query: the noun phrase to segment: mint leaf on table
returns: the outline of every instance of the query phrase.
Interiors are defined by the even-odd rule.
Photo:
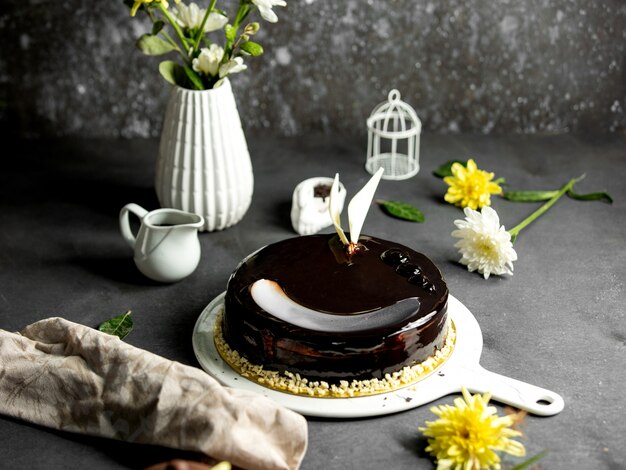
[[[537,202],[550,200],[553,197],[558,193],[558,190],[549,190],[545,191],[541,190],[533,190],[529,191],[506,191],[502,193],[502,197],[507,200],[517,202]]]
[[[467,161],[455,160],[450,160],[439,167],[433,171],[433,175],[442,179],[448,176],[452,176],[451,168],[454,163],[458,163],[464,166],[467,166]]]
[[[125,313],[121,315],[112,318],[102,323],[98,326],[98,330],[105,333],[117,336],[121,339],[123,339],[132,331],[134,323],[131,314],[130,310]]]
[[[383,207],[384,210],[390,215],[400,219],[419,223],[424,222],[425,218],[424,214],[418,209],[410,204],[398,201],[377,200],[376,202]]]
[[[548,190],[546,191],[536,190],[534,191],[507,191],[502,194],[502,197],[507,200],[517,202],[537,202],[546,201],[555,196],[558,192],[558,190]],[[579,194],[570,189],[566,194],[572,199],[584,201],[593,201],[600,200],[612,204],[614,199],[606,192],[596,192],[585,194]]]
[[[579,194],[570,189],[567,193],[568,196],[576,200],[582,200],[586,201],[601,200],[611,204],[613,203],[612,197],[606,192],[596,192],[585,194]]]

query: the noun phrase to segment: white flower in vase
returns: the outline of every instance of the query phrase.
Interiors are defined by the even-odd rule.
[[[281,6],[283,7],[287,5],[286,0],[251,0],[253,4],[257,6],[262,17],[267,21],[273,23],[277,22],[278,18],[272,8],[275,6]]]
[[[187,28],[190,30],[199,29],[206,14],[206,9],[200,8],[196,3],[192,2],[188,6],[183,3],[177,3],[176,8],[178,13],[176,18],[180,26]],[[222,29],[228,21],[227,17],[217,12],[211,12],[208,16],[203,28],[203,32],[207,33]]]
[[[130,3],[130,15],[134,17],[139,12],[145,13],[153,25],[151,30],[138,38],[136,45],[145,54],[151,56],[160,56],[171,53],[176,53],[173,59],[162,60],[159,65],[159,73],[167,82],[186,89],[197,90],[205,90],[221,86],[227,76],[247,69],[243,61],[263,55],[263,46],[253,39],[262,26],[256,21],[250,21],[251,14],[257,14],[269,22],[275,23],[279,20],[273,10],[275,6],[287,6],[286,0],[239,0],[236,12],[232,15],[216,7],[216,1],[211,1],[207,8],[203,8],[193,1],[186,3],[176,0],[176,8],[171,9],[167,0],[135,0]],[[222,34],[214,34],[221,30]]]
[[[241,57],[237,57],[223,64],[219,68],[219,74],[220,78],[224,78],[226,76],[230,74],[238,73],[248,68],[243,62],[243,60]]]
[[[209,48],[202,48],[198,57],[193,59],[192,66],[194,71],[206,74],[211,76],[215,76],[218,74],[219,66],[224,54],[224,49],[216,44],[211,44]]]
[[[224,80],[228,75],[240,72],[248,68],[244,63],[243,65],[243,60],[240,56],[223,64],[219,68],[219,75],[220,79],[215,83],[214,88],[218,88],[223,84]]]

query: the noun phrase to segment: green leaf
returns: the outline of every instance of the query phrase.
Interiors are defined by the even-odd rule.
[[[148,34],[144,34],[139,38],[137,42],[137,46],[144,54],[153,56],[160,55],[176,50],[175,46],[159,37]]]
[[[123,339],[132,331],[133,327],[133,320],[131,316],[131,312],[130,310],[125,313],[121,315],[112,318],[102,323],[98,326],[98,330],[108,334],[117,336],[121,339]]]
[[[257,43],[250,41],[246,41],[248,42],[244,42],[240,45],[240,49],[244,51],[253,56],[259,56],[263,54],[263,49],[261,45]]]
[[[467,166],[467,161],[455,160],[450,160],[433,171],[433,175],[442,179],[448,176],[452,176],[451,166],[455,163],[459,163],[464,166]]]
[[[185,77],[186,75],[184,71],[182,66],[178,64],[173,61],[167,60],[169,61],[164,61],[159,64],[159,71],[166,81],[174,85],[184,86]]]
[[[507,191],[502,194],[502,197],[505,199],[516,202],[535,202],[546,201],[550,199],[556,195],[560,191],[556,190],[543,191],[541,190],[534,191]]]
[[[576,193],[572,190],[568,190],[567,195],[573,199],[587,201],[602,200],[612,205],[613,201],[611,196],[606,192],[597,192],[585,194],[580,194]]]
[[[192,83],[196,89],[200,90],[204,90],[205,88],[202,81],[201,77],[190,67],[185,65],[184,70],[186,75]]]
[[[151,33],[154,37],[155,36],[163,29],[165,23],[161,20],[154,21]]]
[[[528,459],[512,468],[511,470],[522,470],[532,465],[547,455],[547,450],[545,450]]]
[[[376,202],[383,207],[384,210],[390,215],[397,218],[418,223],[424,222],[425,218],[424,214],[418,209],[410,204],[398,201],[377,200]]]

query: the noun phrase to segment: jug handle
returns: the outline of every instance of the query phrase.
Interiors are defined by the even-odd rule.
[[[131,230],[129,219],[129,212],[131,212],[137,216],[141,220],[148,212],[147,210],[140,206],[134,203],[129,203],[123,207],[120,211],[119,218],[120,229],[123,236],[131,248],[135,249],[134,248],[136,242],[136,238],[133,234]]]

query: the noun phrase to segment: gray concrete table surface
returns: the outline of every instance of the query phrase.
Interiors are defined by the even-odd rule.
[[[481,364],[489,370],[558,392],[565,400],[565,409],[554,417],[527,416],[522,426],[528,455],[549,450],[540,464],[545,469],[624,469],[626,362],[625,282],[626,278],[626,137],[435,135],[422,135],[421,171],[406,181],[381,181],[376,198],[406,201],[423,210],[427,220],[421,225],[392,218],[372,205],[362,232],[400,242],[428,255],[442,269],[452,294],[471,310],[483,330],[484,342]],[[203,259],[194,274],[177,284],[163,285],[146,280],[135,268],[130,250],[119,233],[118,212],[125,203],[135,202],[150,210],[158,207],[153,185],[157,140],[94,140],[20,141],[13,152],[4,147],[0,184],[0,328],[14,332],[41,318],[59,316],[91,326],[131,309],[136,323],[126,342],[173,360],[199,367],[190,341],[194,324],[205,306],[224,289],[229,275],[243,257],[263,245],[296,235],[290,224],[291,194],[298,182],[313,176],[333,176],[337,171],[351,196],[370,178],[364,169],[366,138],[330,136],[276,138],[248,136],[255,177],[255,189],[251,207],[242,221],[225,231],[199,234]],[[557,189],[575,176],[587,175],[576,187],[579,192],[606,190],[615,198],[614,204],[577,201],[565,197],[521,234],[515,246],[518,253],[514,276],[486,280],[462,267],[450,233],[463,211],[443,202],[446,185],[431,172],[446,160],[474,158],[479,166],[507,179],[510,189]],[[301,469],[434,469],[418,427],[435,417],[426,405],[414,409],[380,417],[345,420],[309,418],[309,445]],[[144,468],[150,464],[187,454],[172,450],[56,431],[4,416],[0,420],[0,468],[80,468],[99,469]],[[493,205],[508,229],[530,214],[539,204],[514,203],[495,197]],[[449,395],[432,404],[451,404],[456,395]],[[501,415],[506,407],[495,402]]]

